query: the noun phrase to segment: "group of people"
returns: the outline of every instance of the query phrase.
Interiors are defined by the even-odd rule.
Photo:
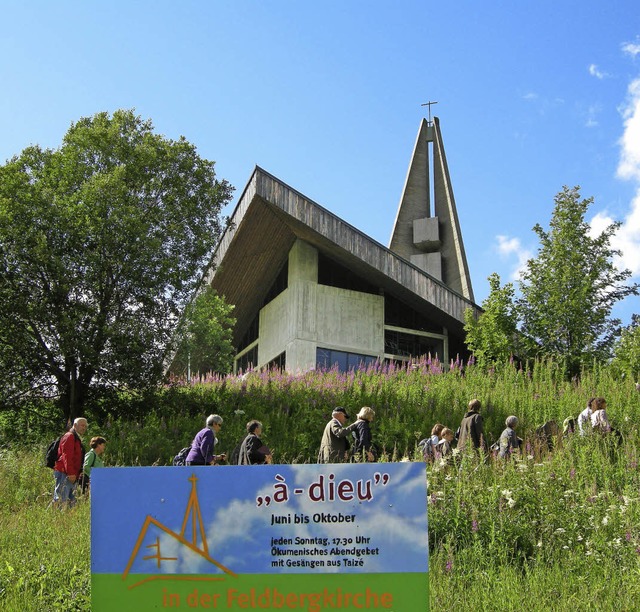
[[[340,463],[349,461],[360,462],[372,462],[376,460],[372,439],[370,425],[375,416],[375,410],[365,405],[358,413],[354,422],[349,425],[345,425],[350,417],[342,406],[334,408],[331,419],[325,427],[322,437],[317,462],[322,463]]]
[[[70,430],[60,438],[54,468],[54,485],[53,503],[61,507],[73,505],[76,501],[75,492],[79,486],[84,494],[89,488],[92,468],[103,467],[104,463],[102,456],[106,447],[106,439],[100,436],[92,437],[90,441],[90,449],[86,454],[82,441],[89,425],[85,418],[80,417],[75,419]]]
[[[516,433],[518,418],[512,415],[506,418],[505,427],[496,443],[488,449],[485,442],[480,400],[472,399],[457,431],[438,423],[433,426],[430,436],[418,443],[425,459],[446,458],[453,454],[453,444],[456,439],[458,449],[470,448],[485,451],[494,451],[498,457],[505,459],[522,446],[522,440]],[[54,470],[54,504],[73,505],[77,486],[85,493],[89,488],[91,469],[105,465],[102,458],[106,445],[105,438],[98,436],[91,438],[89,451],[85,453],[82,441],[88,426],[87,419],[78,417],[68,432],[60,438]],[[321,440],[317,461],[322,464],[349,462],[375,462],[377,457],[372,441],[371,424],[376,414],[372,408],[364,405],[358,413],[354,422],[348,425],[349,415],[344,407],[333,408],[330,421],[326,424]],[[211,414],[206,418],[205,425],[193,438],[185,463],[191,466],[218,464],[227,460],[226,453],[215,454],[215,449],[223,422],[221,415]],[[261,422],[254,419],[247,423],[245,436],[232,452],[229,463],[236,465],[256,465],[272,463],[272,452],[262,441],[263,427]],[[601,397],[592,397],[577,418],[569,417],[563,422],[564,436],[577,432],[583,436],[595,431],[602,433],[618,433],[612,427],[606,413],[606,400]],[[541,429],[548,442],[552,442],[554,422],[548,422]]]
[[[186,465],[191,466],[216,465],[227,460],[227,453],[215,454],[215,447],[218,443],[217,435],[222,428],[223,420],[220,415],[213,414],[208,416],[205,422],[205,427],[196,434],[191,444],[189,452],[186,458]],[[234,465],[251,465],[270,464],[272,460],[272,455],[270,450],[262,441],[260,437],[263,431],[263,426],[261,422],[255,419],[248,422],[246,426],[246,435],[231,454],[229,462]]]
[[[453,442],[457,439],[457,448],[461,450],[470,448],[484,451],[489,450],[493,451],[501,458],[506,459],[515,451],[520,448],[522,441],[516,434],[515,429],[518,423],[518,417],[511,415],[505,420],[505,427],[497,442],[488,449],[485,441],[482,415],[480,414],[481,402],[477,399],[473,399],[468,403],[468,408],[456,432],[437,422],[432,429],[431,436],[420,441],[418,445],[426,461],[430,461],[437,458],[445,459],[453,454]]]
[[[359,412],[354,422],[346,426],[349,416],[344,407],[333,408],[331,419],[325,427],[321,441],[318,457],[318,463],[339,463],[348,461],[361,462],[372,462],[376,460],[372,439],[370,425],[375,415],[375,411],[366,405]],[[221,430],[223,418],[215,414],[207,417],[205,427],[195,435],[186,459],[186,465],[214,465],[227,460],[226,453],[215,454],[215,447],[218,442],[217,433]],[[257,420],[250,420],[246,426],[246,435],[230,455],[228,463],[235,465],[259,465],[272,463],[272,455],[270,449],[262,442],[263,424]]]

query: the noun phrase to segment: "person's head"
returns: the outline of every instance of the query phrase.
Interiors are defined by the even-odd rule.
[[[254,434],[259,436],[262,431],[262,423],[259,421],[254,419],[247,423],[246,428],[248,434]]]
[[[101,455],[104,451],[106,443],[105,437],[97,436],[90,439],[90,447],[94,450],[97,455]]]
[[[332,417],[339,421],[343,426],[349,417],[349,416],[345,409],[342,407],[335,407],[332,413]]]
[[[454,432],[449,428],[443,426],[441,430],[439,435],[441,438],[446,440],[450,442],[454,439]]]
[[[592,409],[594,412],[598,410],[605,409],[606,407],[606,400],[602,397],[595,397],[592,403]]]
[[[594,401],[598,398],[592,397],[588,400],[587,405],[587,407],[592,409],[593,411],[594,407]]]
[[[82,417],[79,417],[74,420],[73,429],[81,436],[86,433],[88,427],[88,423],[86,419]]]
[[[473,399],[469,402],[468,407],[469,411],[475,412],[479,412],[481,405],[480,401],[477,399]]]
[[[515,416],[512,415],[508,417],[507,418],[505,422],[506,426],[513,429],[517,426],[518,420],[519,419]]]
[[[371,408],[367,406],[363,406],[360,410],[357,415],[358,419],[367,421],[371,422],[374,418],[376,412]]]
[[[437,423],[432,427],[431,434],[434,435],[441,437],[441,434],[445,427],[443,424]]]
[[[216,414],[212,414],[207,417],[206,422],[206,426],[213,430],[215,434],[220,430],[222,425],[223,421],[222,417]]]

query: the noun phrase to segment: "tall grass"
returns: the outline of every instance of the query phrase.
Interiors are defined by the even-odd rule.
[[[431,604],[433,609],[635,610],[640,597],[640,475],[638,470],[640,434],[640,397],[632,381],[618,380],[605,368],[583,373],[580,379],[565,381],[553,363],[537,363],[528,371],[509,364],[486,373],[473,367],[442,373],[439,364],[425,362],[412,369],[385,368],[342,374],[335,371],[300,374],[256,373],[241,377],[212,378],[191,384],[174,384],[144,396],[127,395],[110,401],[112,414],[101,405],[90,415],[90,435],[104,434],[108,440],[106,460],[109,465],[166,465],[203,425],[207,413],[223,415],[220,449],[229,452],[242,436],[247,420],[260,418],[277,462],[314,462],[320,437],[333,406],[342,405],[354,415],[363,404],[375,408],[374,438],[386,459],[416,458],[416,441],[427,435],[436,421],[457,428],[470,398],[481,399],[488,440],[497,438],[509,413],[520,417],[518,434],[526,439],[524,453],[505,462],[460,455],[450,462],[437,462],[427,466],[429,522]],[[19,421],[1,423],[5,450],[0,450],[0,610],[89,610],[90,568],[89,502],[82,500],[72,511],[62,512],[47,507],[53,485],[51,471],[41,466],[44,449],[53,431],[33,441],[28,450],[7,440],[19,440]],[[552,453],[535,441],[534,428],[548,420],[576,416],[593,394],[607,398],[609,417],[625,436],[619,445],[608,437],[558,439]]]

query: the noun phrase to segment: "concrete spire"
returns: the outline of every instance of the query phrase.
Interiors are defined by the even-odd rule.
[[[474,301],[472,286],[448,168],[438,118],[434,117],[433,123],[423,119],[420,125],[389,245],[389,249],[423,270],[469,300]]]

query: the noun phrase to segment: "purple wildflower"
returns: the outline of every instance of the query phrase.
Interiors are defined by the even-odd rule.
[[[576,472],[575,468],[571,468],[569,475],[571,479],[574,479],[576,474]]]
[[[445,570],[447,573],[451,572],[451,571],[453,567],[453,563],[452,559],[449,559],[446,564],[445,569]],[[640,552],[640,547],[639,550]]]
[[[472,526],[471,529],[472,533],[476,533],[478,530],[478,521],[474,519],[472,522]]]

